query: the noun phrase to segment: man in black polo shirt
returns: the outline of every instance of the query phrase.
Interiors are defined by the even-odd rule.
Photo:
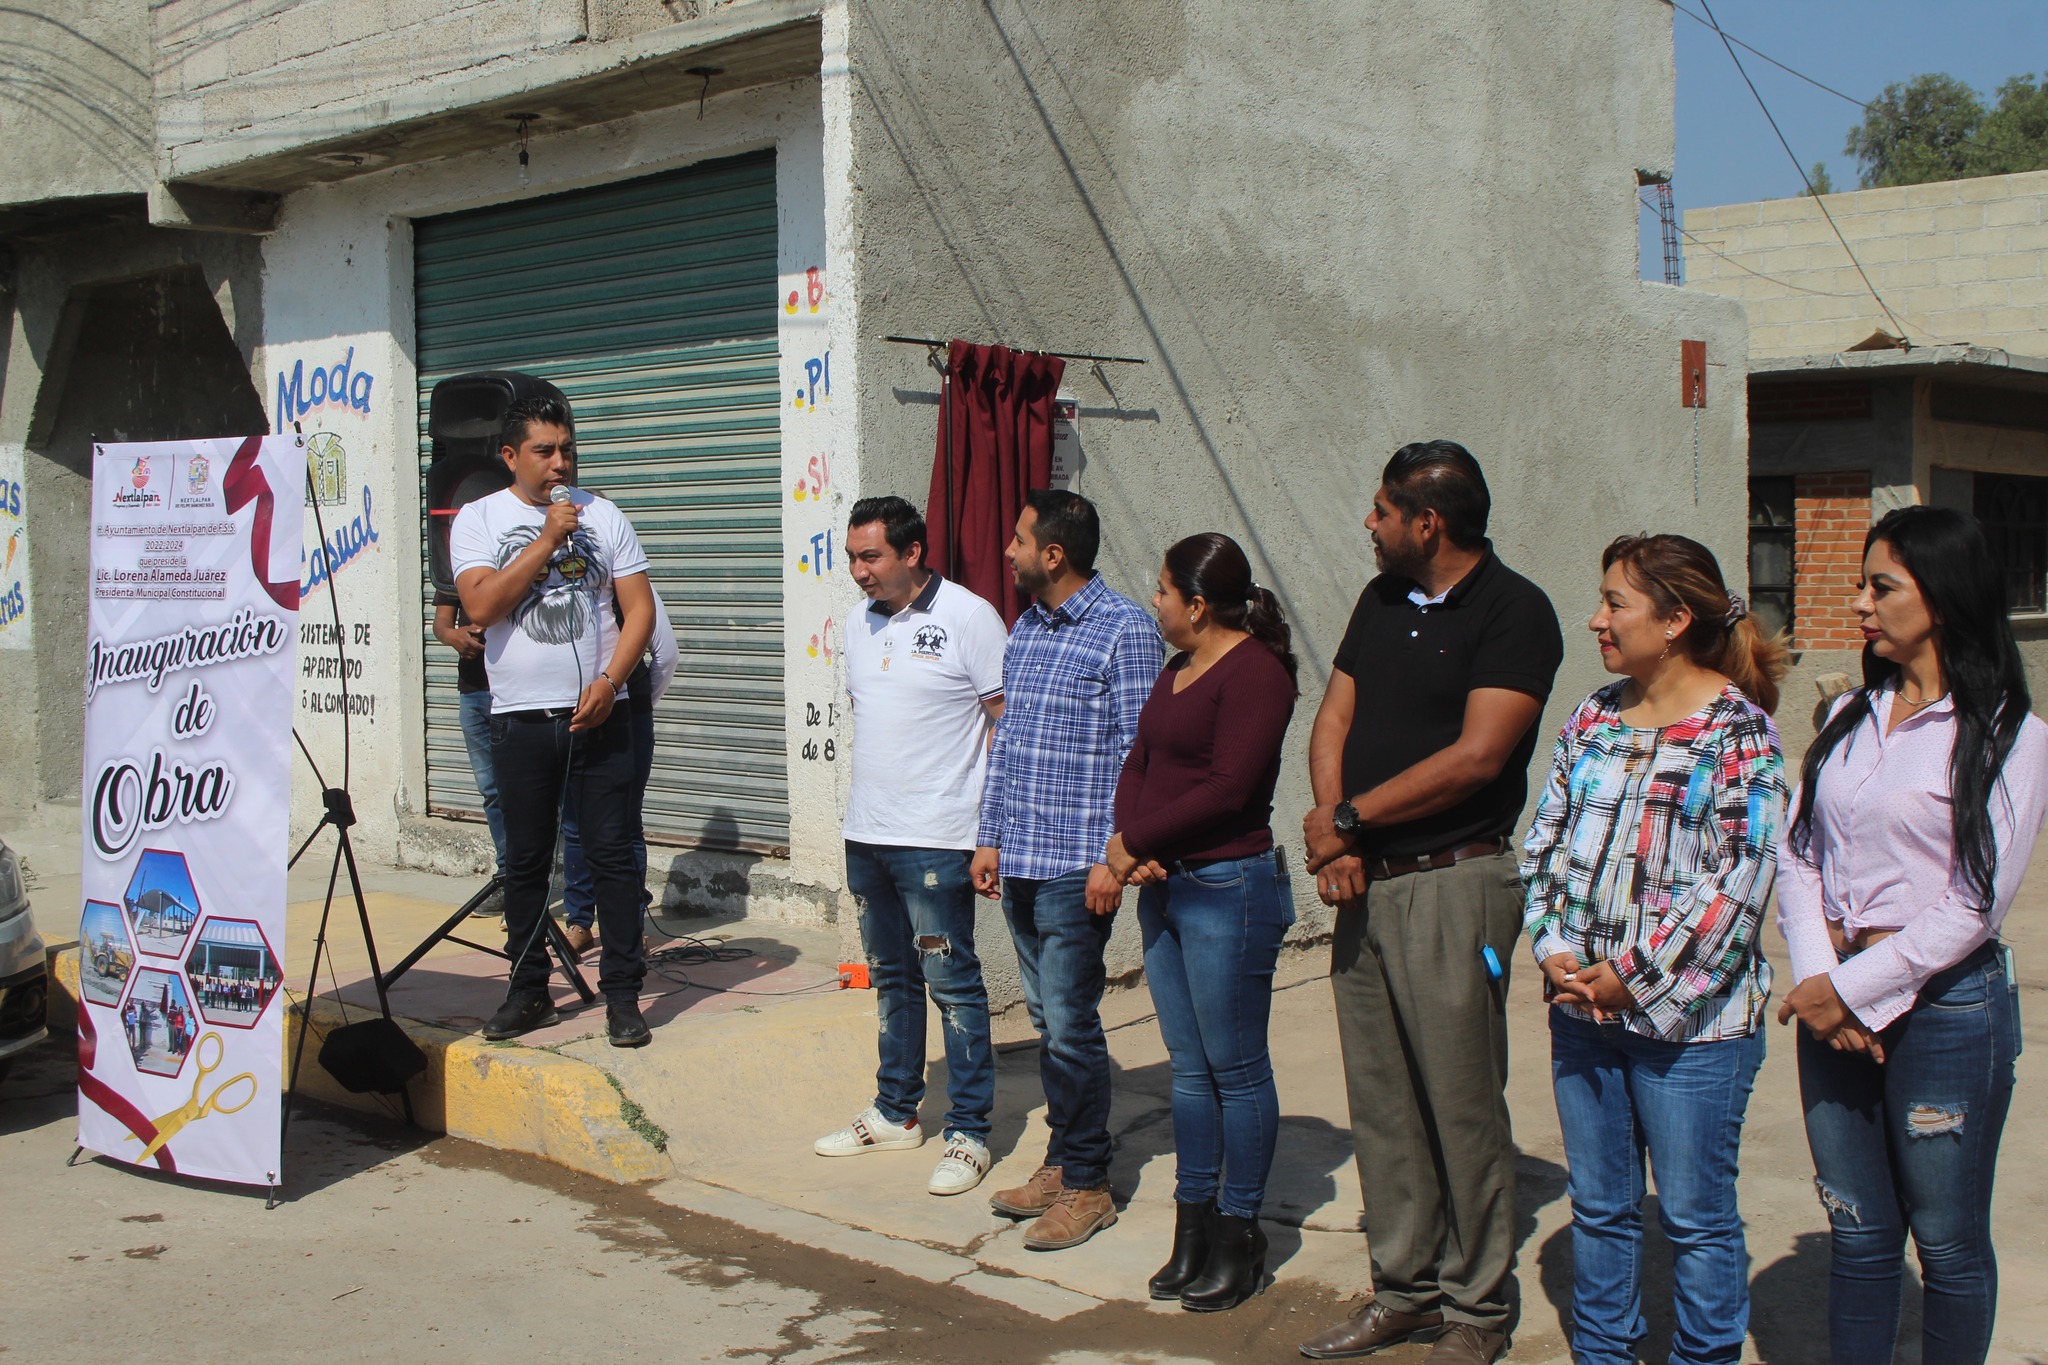
[[[1396,1342],[1433,1336],[1432,1365],[1485,1365],[1506,1351],[1513,1318],[1513,1148],[1507,1102],[1506,975],[1522,925],[1522,896],[1511,836],[1522,809],[1539,714],[1563,655],[1559,621],[1545,593],[1496,559],[1484,535],[1491,501],[1477,461],[1452,441],[1405,445],[1388,464],[1366,523],[1381,573],[1360,594],[1312,731],[1310,763],[1316,807],[1303,822],[1310,867],[1324,901],[1337,907],[1331,972],[1372,1260],[1374,1298],[1352,1318],[1301,1345],[1303,1355],[1324,1360],[1364,1355]]]

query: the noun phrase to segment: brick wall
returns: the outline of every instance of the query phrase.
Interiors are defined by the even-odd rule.
[[[1919,185],[1847,192],[1826,196],[1827,207],[1871,278],[1917,343],[1969,342],[2031,355],[2048,354],[2048,170]],[[1686,211],[1686,285],[1742,300],[1750,316],[1752,358],[1838,352],[1893,324],[1882,314],[1812,198],[1803,196]]]
[[[1850,607],[1861,572],[1862,542],[1872,522],[1871,482],[1867,471],[1797,475],[1794,488],[1794,647],[1799,649],[1862,648],[1859,620]]]

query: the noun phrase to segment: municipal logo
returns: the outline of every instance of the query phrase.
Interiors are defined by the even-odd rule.
[[[129,471],[128,487],[115,487],[110,500],[115,508],[133,510],[162,506],[163,496],[149,487],[152,477],[149,457],[138,457]]]
[[[187,468],[187,492],[196,496],[205,492],[210,478],[210,463],[203,454],[194,454],[189,461]]]

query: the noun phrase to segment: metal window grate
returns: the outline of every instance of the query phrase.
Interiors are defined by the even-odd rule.
[[[2048,478],[1978,473],[1974,477],[1973,510],[1985,531],[2004,578],[2008,610],[2015,613],[2038,613],[2048,610]]]
[[[1767,636],[1790,631],[1794,623],[1795,562],[1794,479],[1790,477],[1760,477],[1749,480],[1750,499],[1748,556],[1750,604],[1760,627]]]

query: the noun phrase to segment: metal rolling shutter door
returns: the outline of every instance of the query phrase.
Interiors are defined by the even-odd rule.
[[[666,174],[415,223],[415,275],[422,469],[427,459],[426,400],[435,382],[481,368],[522,370],[549,379],[568,395],[576,410],[581,483],[617,501],[635,525],[678,637],[681,662],[671,691],[656,709],[657,752],[645,804],[647,833],[662,842],[781,852],[789,845],[784,733],[774,157],[772,151],[704,164]],[[425,584],[428,807],[443,811],[480,811],[460,731],[453,654],[431,636],[431,583]]]

